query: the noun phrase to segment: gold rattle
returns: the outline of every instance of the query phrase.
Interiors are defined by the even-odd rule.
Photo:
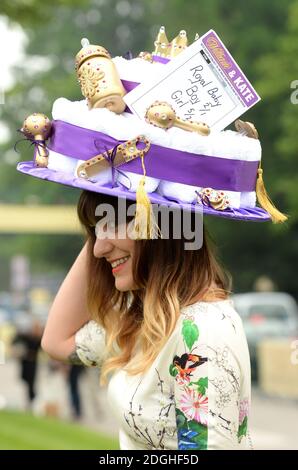
[[[168,129],[174,126],[178,127],[184,130],[192,132],[196,132],[202,135],[206,136],[210,134],[210,127],[206,124],[202,122],[197,122],[190,120],[184,120],[178,117],[174,109],[171,105],[166,102],[155,101],[154,103],[150,105],[146,112],[145,117],[147,122],[153,125],[164,129]]]
[[[36,166],[41,167],[47,167],[48,163],[48,151],[45,144],[46,140],[49,136],[51,128],[51,122],[47,116],[41,113],[33,113],[26,118],[21,129],[21,131],[28,139],[33,141],[36,145],[36,149],[35,162]]]

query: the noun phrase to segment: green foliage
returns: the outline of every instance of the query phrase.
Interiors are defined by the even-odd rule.
[[[171,376],[176,377],[176,376],[178,373],[178,371],[175,365],[174,364],[170,364],[169,368],[169,372]]]
[[[190,382],[189,386],[190,385],[196,385],[197,387],[197,392],[201,394],[201,395],[205,395],[206,394],[206,390],[208,387],[208,377],[202,377],[196,382]]]
[[[247,431],[247,423],[248,419],[246,415],[243,421],[239,427],[238,432],[238,437],[240,441],[242,437],[246,435]]]
[[[28,1],[20,0],[1,0],[0,14],[6,16],[10,19],[24,25],[32,26],[32,25],[41,21],[46,21],[51,19],[53,14],[53,8],[64,6],[72,6],[83,5],[86,0],[51,0],[50,5],[46,3],[42,4],[37,0],[26,0]]]
[[[196,432],[198,434],[191,439],[191,440],[197,444],[197,448],[200,450],[207,450],[208,440],[208,427],[194,420],[190,420],[192,421],[188,421],[188,428],[192,431]]]
[[[72,100],[81,99],[81,93],[75,77],[73,65],[74,56],[80,47],[80,38],[86,36],[92,42],[105,44],[113,55],[125,53],[129,49],[136,55],[142,50],[152,50],[154,37],[160,25],[165,24],[169,40],[178,34],[180,29],[186,29],[191,42],[197,32],[201,35],[211,28],[216,30],[262,97],[262,101],[244,115],[243,119],[254,122],[259,132],[263,149],[262,163],[266,188],[279,209],[289,214],[289,221],[282,226],[231,221],[206,217],[205,222],[219,245],[221,256],[233,275],[235,292],[251,290],[256,277],[266,274],[271,277],[280,290],[285,290],[298,297],[295,268],[298,261],[297,233],[298,227],[298,180],[296,166],[298,148],[297,137],[298,131],[297,106],[290,101],[291,83],[298,78],[298,0],[249,0],[230,0],[226,2],[214,0],[146,0],[139,2],[128,0],[124,9],[119,0],[55,0],[48,2],[2,0],[1,13],[20,23],[28,35],[29,41],[26,53],[38,60],[37,55],[47,59],[42,69],[34,72],[20,64],[15,68],[16,84],[6,95],[5,106],[0,106],[0,118],[10,127],[11,140],[1,147],[0,158],[0,200],[5,202],[26,203],[34,196],[42,203],[76,203],[79,194],[77,190],[42,181],[18,174],[15,170],[15,158],[12,148],[18,136],[16,132],[27,115],[35,111],[41,111],[51,116],[51,107],[54,100],[62,95]],[[51,260],[48,250],[52,242],[49,238],[41,251],[35,251],[41,262]],[[32,158],[32,149],[25,144],[19,144],[19,159],[28,160]],[[64,248],[70,258],[75,256],[74,247],[66,244]],[[0,256],[6,253],[0,248]]]
[[[186,319],[183,322],[182,332],[183,338],[190,351],[193,345],[197,340],[199,336],[199,330],[197,326],[193,321]]]

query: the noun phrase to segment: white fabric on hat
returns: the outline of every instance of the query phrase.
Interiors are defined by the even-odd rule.
[[[106,184],[111,184],[112,182],[112,168],[110,167],[103,170],[102,170],[98,173],[89,177],[88,176],[88,180],[93,182],[97,182],[103,185]],[[86,161],[83,160],[79,160],[76,167],[75,171],[75,175],[77,175],[77,171],[76,171],[79,166],[80,165]]]
[[[48,149],[49,154],[48,159],[48,169],[58,171],[62,171],[65,173],[75,176],[77,176],[77,169],[85,160],[80,160],[67,156],[61,154],[52,150]],[[112,168],[108,168],[89,178],[88,179],[93,182],[98,182],[101,184],[107,184],[112,182]]]
[[[48,149],[49,154],[48,159],[48,166],[47,164],[48,169],[59,171],[60,170],[68,174],[70,174],[74,175],[78,160],[74,158],[67,156],[61,154],[52,150]]]
[[[129,172],[125,172],[121,170],[121,172],[125,174],[125,176],[122,174],[117,172],[117,181],[120,183],[132,192],[136,192],[137,188],[138,188],[139,182],[142,177],[142,176],[139,175],[135,173]],[[146,192],[150,193],[154,192],[157,188],[160,182],[160,180],[158,179],[146,176],[145,183],[145,188]]]
[[[178,183],[162,180],[158,187],[158,193],[162,195],[171,199],[178,199],[183,202],[191,203],[196,199],[196,195],[195,191],[200,189],[196,186],[194,186]]]
[[[162,195],[171,199],[177,199],[183,202],[191,203],[197,200],[197,196],[196,191],[198,192],[203,188],[201,187],[185,185],[185,184],[171,182],[169,181],[161,181],[158,187],[158,193]],[[227,196],[228,196],[231,206],[235,208],[240,208],[240,199],[241,193],[237,192],[228,191],[224,191]]]
[[[250,192],[242,192],[241,195],[240,203],[240,207],[255,207],[256,205],[256,192],[254,191]]]
[[[116,67],[119,75],[122,80],[126,80],[134,82],[140,83],[150,78],[155,78],[156,74],[163,71],[164,64],[156,62],[151,63],[145,60],[140,58],[136,58],[128,60],[120,56],[115,56],[112,60]]]

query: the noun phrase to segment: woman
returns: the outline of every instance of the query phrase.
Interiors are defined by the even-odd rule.
[[[169,237],[155,238],[161,228],[152,218],[142,217],[141,206],[150,215],[152,203],[184,210],[180,215],[186,212],[199,213],[238,220],[283,222],[287,219],[271,202],[265,190],[258,133],[253,124],[239,120],[235,122],[236,131],[211,132],[205,123],[192,121],[189,109],[184,110],[164,91],[166,100],[150,102],[145,114],[136,115],[127,111],[122,97],[145,79],[164,73],[164,66],[172,57],[164,58],[164,46],[168,44],[163,26],[155,43],[156,49],[153,54],[143,53],[134,58],[111,58],[106,49],[83,40],[81,49],[76,56],[76,69],[85,100],[73,102],[65,98],[59,98],[53,103],[52,122],[42,113],[32,113],[23,123],[22,131],[35,147],[35,160],[18,163],[17,170],[25,174],[84,190],[78,206],[78,214],[87,231],[87,240],[58,292],[50,312],[42,343],[44,349],[55,358],[101,367],[101,384],[109,380],[108,394],[112,409],[119,421],[121,449],[237,449],[246,447],[250,398],[250,367],[248,349],[241,321],[229,297],[231,289],[228,277],[218,263],[205,231],[201,249],[185,249],[185,235],[176,238],[173,221]],[[119,198],[136,201],[136,213],[113,230],[114,220],[97,220],[94,215],[97,204],[108,203],[117,211]],[[184,73],[180,72],[177,89],[185,89],[190,65],[186,60]],[[199,103],[197,110],[190,108],[196,119],[208,119],[211,126],[215,123],[203,113]],[[181,31],[183,47],[173,40],[174,47],[182,54],[185,49],[185,31]],[[179,118],[179,129],[175,127],[177,113]],[[200,52],[193,58],[203,60]],[[195,230],[201,229],[193,219]]]
[[[110,203],[117,213],[117,197],[83,191],[78,206],[78,215],[87,232],[87,240],[61,287],[52,306],[42,341],[42,347],[54,358],[101,367],[101,384],[109,378],[108,395],[112,410],[120,422],[120,449],[237,449],[247,447],[247,428],[250,398],[250,365],[247,344],[241,320],[229,299],[230,287],[229,278],[217,261],[205,231],[201,250],[184,250],[185,239],[133,240],[129,231],[131,217],[127,219],[127,237],[123,238],[113,237],[113,220],[100,227],[105,236],[97,237],[93,226],[101,224],[94,218],[95,208],[100,203]],[[121,265],[114,262],[120,259]]]

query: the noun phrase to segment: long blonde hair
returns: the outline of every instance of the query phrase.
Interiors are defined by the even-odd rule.
[[[106,331],[106,344],[108,358],[104,361],[101,371],[101,384],[105,384],[107,375],[119,368],[125,369],[130,376],[142,373],[148,369],[174,330],[181,308],[192,303],[192,299],[207,301],[226,299],[231,291],[231,277],[221,266],[217,260],[209,238],[204,227],[203,246],[196,250],[184,250],[185,239],[168,239],[136,240],[133,262],[133,275],[138,289],[127,292],[121,292],[116,289],[110,265],[105,258],[94,258],[93,249],[96,238],[94,227],[95,223],[95,207],[101,203],[110,203],[114,208],[117,220],[118,201],[116,197],[83,191],[78,203],[78,216],[86,231],[88,245],[88,306],[93,317]],[[127,201],[128,205],[134,202]]]

